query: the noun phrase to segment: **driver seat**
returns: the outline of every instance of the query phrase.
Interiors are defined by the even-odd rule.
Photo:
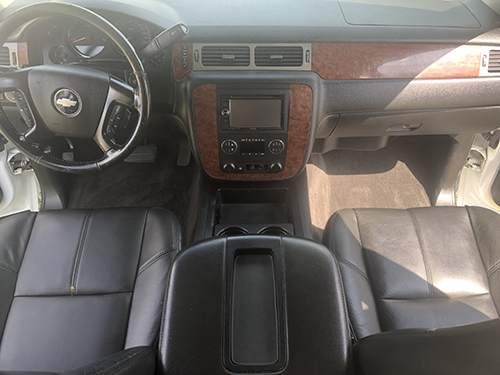
[[[181,245],[179,221],[168,211],[162,209],[130,208],[93,210],[61,210],[36,213],[27,212],[0,219],[0,374],[11,372],[30,372],[86,374],[100,373],[113,374],[154,374],[156,363],[156,347],[160,329],[164,297],[169,271],[174,257]]]

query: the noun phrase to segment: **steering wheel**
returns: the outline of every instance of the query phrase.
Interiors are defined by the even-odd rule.
[[[137,81],[137,89],[101,71],[79,65],[36,66],[20,69],[6,68],[4,74],[0,74],[0,92],[14,91],[16,103],[29,130],[20,132],[13,126],[0,104],[0,131],[5,138],[30,159],[41,165],[62,172],[76,173],[101,170],[126,157],[132,152],[146,126],[150,110],[150,86],[142,64],[134,49],[121,32],[105,19],[93,12],[79,6],[62,3],[41,3],[24,7],[9,16],[0,23],[0,47],[12,32],[25,23],[44,16],[55,15],[69,16],[87,22],[105,33],[122,51],[129,63]],[[88,162],[81,162],[66,160],[53,156],[44,145],[49,140],[57,136],[89,139],[93,139],[103,153],[103,158]],[[118,144],[115,135],[126,126],[130,135],[123,144]]]

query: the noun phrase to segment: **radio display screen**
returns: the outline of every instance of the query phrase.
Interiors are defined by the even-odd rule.
[[[261,99],[231,98],[229,102],[230,118],[230,128],[271,128],[278,129],[282,128],[282,99]]]

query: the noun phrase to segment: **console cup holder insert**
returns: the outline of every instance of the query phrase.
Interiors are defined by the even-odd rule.
[[[249,233],[247,230],[241,227],[236,226],[232,226],[230,227],[225,228],[216,234],[218,235],[216,236],[237,236],[248,235]]]
[[[258,232],[259,235],[263,235],[280,236],[289,236],[290,234],[285,228],[278,226],[269,226],[262,229]]]

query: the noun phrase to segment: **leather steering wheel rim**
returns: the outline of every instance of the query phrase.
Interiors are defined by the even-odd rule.
[[[104,156],[100,159],[88,162],[78,162],[65,160],[55,157],[36,148],[36,144],[27,140],[24,134],[18,132],[7,117],[0,104],[0,132],[5,138],[30,159],[36,163],[51,169],[68,173],[78,173],[102,170],[125,158],[133,151],[135,146],[140,139],[147,125],[150,111],[150,87],[142,63],[133,47],[119,30],[107,20],[95,13],[83,7],[65,3],[39,3],[24,7],[13,13],[0,23],[0,47],[5,42],[9,35],[22,25],[32,20],[48,16],[58,15],[71,17],[88,23],[102,31],[122,50],[125,57],[129,63],[137,81],[136,89],[115,80],[115,86],[125,86],[133,91],[133,107],[138,114],[137,120],[129,138],[122,146],[107,149],[103,148]],[[102,115],[102,122],[104,122],[104,117],[109,115],[104,111],[109,110],[108,103],[111,99],[108,94]],[[103,132],[102,125],[96,130]],[[0,80],[7,75],[0,75]],[[14,72],[22,72],[23,68]],[[34,105],[28,99],[28,104]],[[33,112],[38,113],[35,107]]]

